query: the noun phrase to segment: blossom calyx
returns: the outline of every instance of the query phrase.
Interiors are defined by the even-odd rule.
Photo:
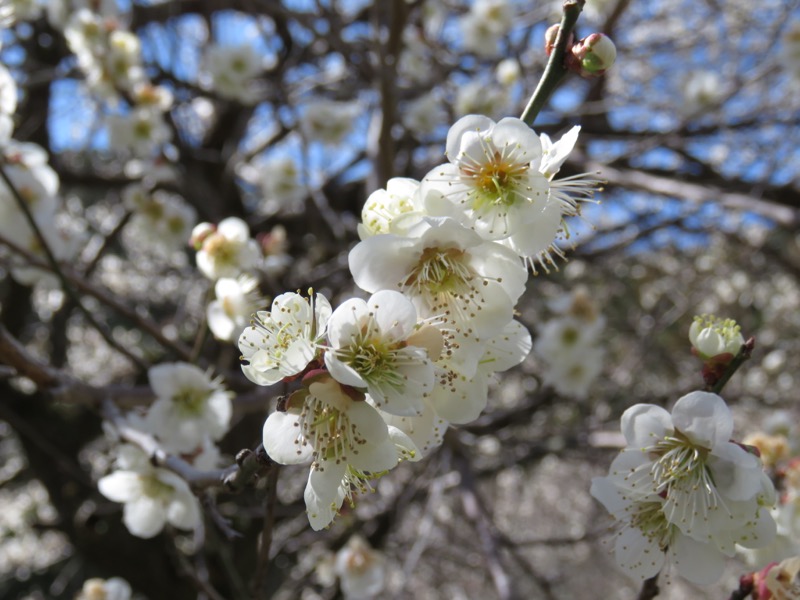
[[[614,64],[616,57],[616,48],[612,40],[606,35],[599,33],[592,33],[575,44],[571,50],[571,54],[567,59],[567,67],[585,77],[591,77],[603,75]]]

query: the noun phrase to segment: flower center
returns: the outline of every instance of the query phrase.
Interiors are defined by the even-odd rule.
[[[656,542],[661,550],[666,550],[672,538],[674,531],[674,526],[666,519],[663,508],[663,503],[656,501],[651,502],[643,502],[635,504],[631,520],[631,526],[637,528],[649,539]]]
[[[203,412],[207,400],[210,395],[208,391],[196,388],[184,388],[172,396],[172,400],[178,412],[183,416],[188,417],[199,416]]]
[[[404,283],[406,287],[411,287],[415,292],[424,296],[433,297],[443,293],[462,294],[469,292],[470,283],[474,276],[472,269],[465,263],[465,251],[458,249],[425,248],[417,265]]]
[[[477,165],[461,166],[461,172],[470,182],[476,192],[473,199],[473,210],[480,210],[492,206],[511,206],[521,195],[516,191],[531,165],[510,160],[508,156],[503,156],[495,150],[492,156],[487,156],[488,160]]]
[[[318,464],[314,468],[319,468],[319,460],[333,461],[337,464],[348,461],[348,457],[353,454],[358,454],[358,448],[366,443],[366,439],[358,433],[356,426],[351,423],[346,411],[342,410],[315,396],[309,394],[304,403],[299,422],[300,429],[303,437],[314,448],[314,462]]]
[[[139,476],[142,487],[142,492],[147,496],[151,498],[168,498],[173,494],[174,488],[170,485],[163,482],[154,475],[141,475]]]

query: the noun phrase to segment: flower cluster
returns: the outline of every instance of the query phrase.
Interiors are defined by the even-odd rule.
[[[289,293],[276,297],[269,311],[258,312],[239,340],[245,376],[261,386],[299,379],[302,385],[265,421],[263,445],[272,459],[282,464],[311,464],[305,499],[310,521],[315,530],[329,525],[342,505],[356,493],[371,490],[369,479],[395,467],[401,460],[418,460],[441,442],[447,423],[464,424],[478,417],[487,404],[489,384],[494,374],[520,363],[531,350],[530,334],[513,316],[528,279],[526,266],[551,264],[563,217],[579,213],[578,201],[591,195],[594,179],[552,180],[576,141],[577,128],[556,143],[537,135],[519,119],[505,119],[499,123],[473,114],[458,121],[447,136],[447,153],[452,162],[434,169],[423,180],[393,179],[367,199],[358,231],[362,241],[349,253],[349,267],[356,284],[371,295],[367,300],[349,299],[334,310],[324,296]]]
[[[700,585],[718,581],[724,567],[723,556],[733,556],[737,544],[750,548],[766,546],[773,540],[777,528],[768,510],[776,499],[773,484],[764,472],[759,458],[740,444],[730,441],[733,430],[733,418],[723,399],[712,393],[695,391],[678,400],[671,413],[656,405],[636,404],[624,412],[621,424],[627,446],[612,463],[609,476],[593,479],[591,492],[619,522],[620,529],[615,542],[615,557],[618,564],[634,579],[643,580],[657,574],[668,560],[682,577]]]
[[[605,323],[605,319],[600,315],[585,288],[577,288],[574,292],[554,302],[552,308],[561,314],[556,318],[550,319],[542,327],[533,348],[535,354],[543,363],[543,377],[545,383],[552,386],[561,394],[581,399],[587,396],[591,385],[602,370],[604,351],[600,344]]]
[[[148,158],[173,136],[164,118],[164,113],[171,108],[173,100],[172,95],[166,87],[153,85],[148,79],[142,62],[141,43],[137,35],[126,29],[122,18],[108,14],[101,15],[87,8],[79,8],[65,16],[64,35],[71,51],[75,54],[79,67],[85,75],[85,84],[93,94],[106,101],[108,106],[118,108],[124,97],[130,108],[108,116],[109,138],[114,147],[139,157]]]
[[[125,427],[145,436],[153,436],[162,450],[181,457],[198,470],[216,469],[220,454],[215,444],[228,430],[232,412],[231,395],[220,382],[189,363],[166,363],[152,367],[148,373],[150,386],[157,397],[144,416],[132,412],[125,419]],[[131,533],[139,537],[148,538],[157,535],[167,523],[182,529],[194,529],[200,522],[201,514],[198,501],[184,479],[172,471],[154,466],[147,455],[136,446],[121,444],[118,449],[115,471],[97,481],[102,494],[112,501],[124,503],[123,522]]]
[[[769,546],[755,550],[741,548],[742,553],[750,566],[758,568],[800,555],[800,433],[794,417],[785,411],[777,411],[763,423],[761,430],[746,437],[743,442],[757,449],[766,468],[776,483],[778,494],[778,501],[771,514],[777,523],[777,534],[775,540]]]
[[[46,256],[39,237],[30,224],[20,204],[20,200],[24,203],[54,257],[58,260],[71,260],[77,253],[80,241],[76,233],[56,226],[61,212],[58,196],[59,186],[58,176],[48,163],[47,153],[37,144],[9,140],[0,150],[0,163],[13,188],[9,188],[4,180],[0,180],[0,234],[43,260]],[[31,285],[43,279],[54,283],[55,277],[14,257],[12,261],[11,275],[22,284]]]

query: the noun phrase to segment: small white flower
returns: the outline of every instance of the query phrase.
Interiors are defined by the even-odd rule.
[[[236,217],[230,217],[223,220],[214,228],[209,229],[208,224],[202,223],[195,228],[192,238],[196,238],[195,233],[202,227],[203,234],[196,257],[197,266],[202,273],[212,281],[224,277],[235,277],[243,273],[254,270],[262,259],[262,254],[257,242],[250,238],[249,229],[244,221]]]
[[[376,597],[384,589],[386,581],[386,560],[383,554],[371,548],[367,541],[359,535],[353,535],[348,541],[337,553],[335,559],[335,571],[339,578],[342,592],[346,600],[367,600]]]
[[[269,311],[259,311],[254,317],[253,325],[245,329],[241,335],[238,343],[243,359],[249,363],[241,368],[246,377],[258,385],[271,385],[284,379],[302,373],[317,354],[319,345],[325,338],[328,320],[332,311],[329,301],[321,294],[312,295],[313,301],[294,293],[284,293],[275,298]]]
[[[138,157],[147,157],[151,155],[172,138],[171,131],[165,122],[161,112],[150,108],[136,108],[126,115],[112,115],[108,117],[110,143],[115,148],[129,151]]]
[[[733,428],[733,420],[729,409],[718,395],[705,392],[693,392],[678,400],[671,414],[658,406],[641,404],[630,407],[623,415],[621,428],[629,446],[613,462],[609,476],[592,480],[592,493],[622,524],[615,546],[617,562],[635,579],[644,579],[658,573],[668,556],[680,575],[695,583],[710,584],[717,580],[723,571],[723,555],[733,556],[736,543],[752,548],[768,545],[775,536],[776,528],[767,506],[775,501],[771,481],[763,473],[760,460],[737,444],[729,441]]]
[[[392,178],[387,182],[386,189],[380,189],[373,192],[367,199],[361,213],[362,222],[358,224],[358,236],[363,240],[374,235],[389,233],[393,233],[401,235],[420,220],[424,215],[419,194],[419,181],[407,178]]]
[[[311,468],[304,496],[310,523],[316,531],[331,524],[346,498],[352,500],[353,493],[371,491],[368,480],[373,476],[396,466],[399,456],[386,424],[377,410],[366,401],[363,395],[345,387],[323,372],[307,380],[307,385],[289,398],[286,412],[275,411],[266,420],[263,431],[264,448],[272,459],[281,464],[303,464],[311,461]]]
[[[735,356],[745,343],[740,327],[733,319],[721,319],[711,315],[695,316],[689,332],[690,342],[701,358],[708,359],[723,354],[731,354]]]
[[[450,163],[435,168],[423,179],[421,193],[431,214],[453,216],[488,240],[501,240],[521,230],[537,219],[548,203],[549,182],[539,170],[542,157],[542,145],[538,136],[520,119],[506,118],[497,123],[486,117],[471,114],[456,122],[448,132],[446,151]]]
[[[213,44],[206,49],[204,61],[205,79],[203,83],[218,93],[221,97],[236,100],[245,104],[250,104],[256,101],[260,92],[254,80],[268,66],[252,46],[248,45],[234,46],[222,46]]]
[[[237,340],[249,323],[251,315],[261,306],[265,303],[258,290],[258,281],[253,277],[246,275],[241,275],[237,278],[219,278],[215,284],[215,293],[216,299],[209,303],[207,310],[207,319],[209,327],[215,337],[220,340],[229,341]]]
[[[345,302],[334,311],[328,323],[329,348],[325,352],[325,363],[331,375],[339,382],[368,392],[375,406],[387,412],[404,416],[418,415],[422,413],[422,401],[433,389],[434,371],[427,349],[431,342],[417,327],[417,314],[412,302],[398,292],[386,290],[375,293],[368,301],[352,299]]]
[[[118,577],[113,577],[106,580],[95,578],[89,579],[85,581],[81,591],[75,600],[130,600],[132,592],[131,588],[127,581]]]
[[[281,156],[260,162],[254,166],[257,183],[260,187],[263,199],[259,207],[260,211],[265,214],[271,214],[281,210],[290,211],[302,210],[302,203],[308,195],[308,190],[300,177],[300,170],[295,160],[289,156]]]
[[[686,115],[692,117],[717,106],[724,98],[727,92],[726,86],[719,73],[712,71],[699,70],[690,72],[683,83],[683,103],[680,110]]]
[[[149,381],[157,398],[148,411],[147,422],[166,447],[179,452],[192,452],[202,445],[206,436],[218,441],[227,432],[232,414],[231,393],[223,388],[220,380],[213,379],[205,372],[189,363],[164,363],[150,368],[148,372]]]
[[[300,125],[307,137],[311,140],[315,140],[331,145],[340,143],[351,130],[353,122],[362,110],[358,102],[340,102],[319,98],[306,103]]]
[[[368,292],[376,292],[383,289],[395,289],[405,294],[412,300],[421,318],[436,317],[469,335],[485,338],[495,333],[512,320],[514,304],[524,291],[527,273],[515,253],[497,244],[485,241],[472,231],[447,218],[427,218],[409,232],[410,238],[387,234],[370,237],[355,246],[349,255],[349,266],[357,285]]]
[[[107,498],[115,502],[124,503],[123,522],[131,534],[143,538],[151,538],[158,534],[167,523],[181,529],[193,529],[199,525],[201,517],[199,503],[184,480],[176,474],[164,469],[152,467],[144,456],[137,470],[118,470],[98,480],[99,491]]]

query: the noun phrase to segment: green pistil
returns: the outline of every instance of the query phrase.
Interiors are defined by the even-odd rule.
[[[661,550],[666,550],[671,540],[674,526],[668,522],[664,515],[662,502],[645,502],[637,505],[637,509],[631,520],[631,525],[639,530],[649,539],[657,542]]]
[[[210,393],[210,391],[191,388],[181,390],[172,397],[172,400],[180,414],[186,417],[194,417],[199,416],[203,412]]]
[[[432,295],[437,295],[443,293],[461,293],[465,291],[466,284],[472,277],[472,272],[463,264],[464,250],[455,249],[425,248],[416,268],[405,284],[424,290]]]
[[[175,489],[170,485],[163,482],[153,475],[140,475],[143,493],[150,498],[162,498],[171,496]]]
[[[674,436],[668,436],[658,442],[652,450],[659,458],[653,464],[652,471],[656,485],[661,491],[679,482],[690,480],[698,475],[698,471],[702,470],[701,479],[710,478],[710,473],[707,468],[706,461],[710,450],[691,443],[681,432],[675,432]]]

